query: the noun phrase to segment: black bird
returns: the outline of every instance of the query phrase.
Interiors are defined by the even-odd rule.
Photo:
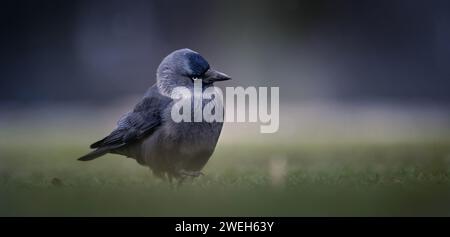
[[[204,120],[200,122],[175,122],[171,116],[172,107],[177,101],[170,97],[175,88],[182,86],[193,92],[195,80],[201,79],[204,90],[213,86],[214,82],[232,79],[225,74],[211,69],[207,61],[198,53],[189,49],[181,49],[173,52],[163,59],[157,70],[157,83],[149,88],[140,102],[129,112],[122,116],[117,123],[117,128],[104,138],[94,143],[90,147],[95,150],[80,158],[81,162],[95,159],[108,153],[118,154],[135,159],[140,164],[149,167],[156,176],[163,178],[183,180],[187,177],[196,177],[202,174],[201,170],[212,155],[221,132],[223,123],[219,121],[208,122]],[[223,102],[218,99],[216,108],[223,108]],[[192,110],[199,109],[193,106]]]

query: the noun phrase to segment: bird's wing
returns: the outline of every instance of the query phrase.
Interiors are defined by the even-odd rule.
[[[117,123],[117,128],[106,137],[101,140],[94,143],[89,147],[93,148],[111,147],[115,149],[142,139],[152,134],[161,124],[161,109],[168,103],[167,98],[162,96],[152,87],[142,100],[135,106],[134,110],[124,115]]]

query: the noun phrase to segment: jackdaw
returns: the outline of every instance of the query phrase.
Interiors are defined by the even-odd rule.
[[[174,89],[178,87],[183,87],[193,92],[195,80],[201,79],[203,90],[213,86],[214,82],[232,79],[228,75],[212,69],[204,58],[198,53],[189,49],[181,49],[173,52],[164,58],[157,69],[156,84],[149,88],[142,99],[132,110],[121,117],[117,123],[117,127],[106,137],[94,143],[89,147],[95,150],[79,158],[80,161],[87,161],[95,159],[108,153],[119,154],[134,159],[140,164],[149,167],[156,176],[163,178],[183,180],[187,177],[196,177],[202,174],[201,170],[212,155],[222,129],[223,120],[210,122],[203,119],[199,122],[174,121],[171,116],[172,107],[177,101],[170,96]],[[217,108],[223,109],[221,100],[216,100]],[[192,106],[192,110],[199,109]]]

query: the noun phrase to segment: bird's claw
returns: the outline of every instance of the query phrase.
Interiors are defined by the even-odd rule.
[[[178,173],[182,176],[187,177],[192,177],[194,178],[197,177],[205,175],[201,172],[199,171],[188,171],[182,170]]]

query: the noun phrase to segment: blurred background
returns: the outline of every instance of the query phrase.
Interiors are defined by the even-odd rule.
[[[106,132],[111,129],[119,115],[130,109],[148,87],[155,82],[155,71],[161,59],[175,49],[187,47],[202,53],[213,66],[231,75],[235,79],[222,86],[280,86],[281,119],[280,134],[260,135],[257,126],[241,123],[236,131],[224,133],[223,139],[241,137],[233,136],[241,130],[253,140],[277,138],[298,139],[321,142],[348,139],[359,140],[363,138],[375,140],[415,139],[421,137],[447,136],[449,130],[450,86],[450,3],[446,1],[296,1],[292,0],[276,1],[174,1],[126,1],[112,0],[85,1],[22,0],[18,1],[2,1],[0,11],[0,116],[0,123],[7,127],[22,122],[17,127],[25,128],[31,118],[35,127],[57,121],[66,126],[99,126]]]
[[[450,2],[443,0],[384,0],[380,1],[358,0],[284,0],[280,1],[258,0],[227,1],[207,0],[180,1],[170,0],[143,1],[101,0],[5,0],[0,3],[0,190],[0,215],[250,215],[449,215],[450,157]],[[155,70],[163,57],[178,48],[190,48],[202,54],[212,66],[232,76],[233,80],[218,86],[275,86],[280,88],[280,130],[273,134],[259,134],[259,123],[226,123],[215,154],[206,167],[207,176],[184,192],[174,193],[153,179],[148,171],[131,160],[113,156],[91,163],[80,164],[75,159],[88,151],[88,145],[110,132],[120,115],[130,110],[148,88],[155,83]],[[338,186],[352,190],[343,196],[333,191]],[[209,196],[202,197],[205,188],[216,195],[214,203]],[[153,204],[137,208],[134,204],[154,200]],[[287,187],[288,191],[272,190],[272,186]],[[238,188],[235,192],[214,189],[224,185],[226,190]],[[191,206],[172,205],[191,201]],[[260,187],[262,192],[254,192],[253,187]],[[29,201],[29,195],[35,198],[34,204]],[[376,190],[380,185],[389,189]],[[160,192],[145,192],[157,188]],[[135,193],[130,201],[129,192]],[[336,203],[337,199],[349,204]]]

